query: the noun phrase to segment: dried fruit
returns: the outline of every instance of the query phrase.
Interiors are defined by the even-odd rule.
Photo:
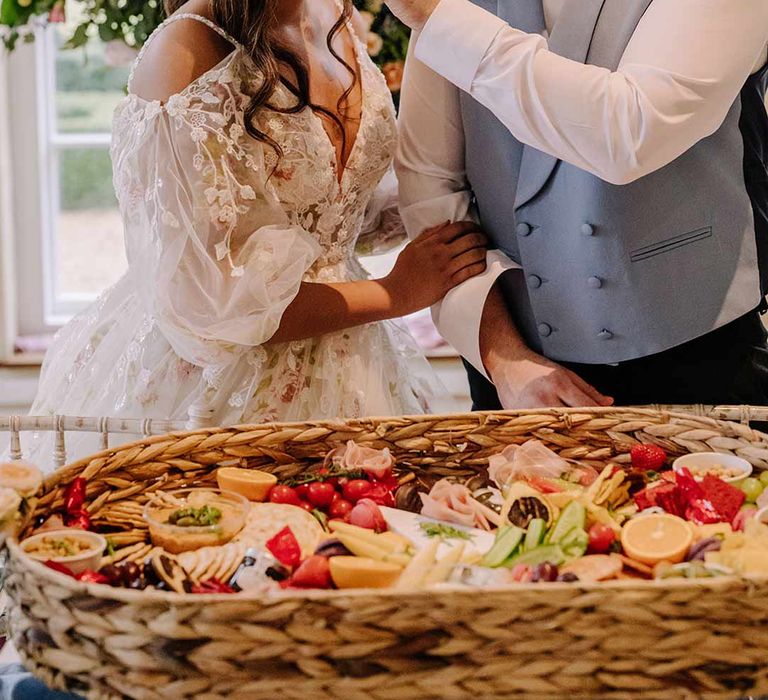
[[[550,520],[550,512],[544,502],[538,498],[531,496],[525,496],[513,502],[511,506],[507,517],[510,523],[520,528],[527,529],[533,519],[538,519],[548,521]]]

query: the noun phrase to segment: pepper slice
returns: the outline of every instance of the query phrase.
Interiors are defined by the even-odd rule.
[[[72,514],[82,509],[85,502],[86,494],[86,487],[87,483],[85,479],[81,477],[76,477],[69,485],[66,489],[64,495],[64,509],[67,514]]]
[[[110,579],[105,575],[99,572],[91,570],[86,570],[75,577],[77,581],[86,583],[105,584],[110,585]]]
[[[301,561],[301,548],[295,536],[290,528],[286,526],[265,544],[268,550],[282,565],[292,568],[297,567]]]

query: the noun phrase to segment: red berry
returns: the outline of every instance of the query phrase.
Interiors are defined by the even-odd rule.
[[[313,505],[318,508],[324,508],[330,505],[337,494],[333,486],[329,483],[320,482],[316,482],[309,485],[307,496],[307,500]]]
[[[270,491],[269,496],[269,500],[271,503],[301,506],[301,501],[295,489],[289,486],[283,485],[275,485]]]
[[[342,489],[344,498],[354,503],[366,497],[372,488],[372,484],[368,481],[363,479],[354,479],[344,484]]]
[[[346,517],[351,511],[353,507],[352,503],[342,498],[335,498],[330,506],[328,514],[331,518],[345,519]]]
[[[601,523],[595,523],[589,530],[589,543],[588,550],[590,554],[604,554],[610,551],[611,547],[616,540],[616,536],[613,530],[609,527]]]
[[[660,447],[653,444],[640,444],[633,447],[631,451],[632,466],[638,470],[647,471],[660,471],[666,463],[667,459],[667,453]]]

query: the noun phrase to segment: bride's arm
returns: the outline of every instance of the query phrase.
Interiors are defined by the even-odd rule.
[[[430,306],[439,300],[452,288],[483,271],[485,264],[485,239],[471,223],[443,225],[429,231],[408,245],[400,255],[392,272],[383,279],[341,283],[303,283],[296,296],[283,314],[278,331],[270,338],[269,343],[282,342],[316,336],[360,325],[404,316]]]

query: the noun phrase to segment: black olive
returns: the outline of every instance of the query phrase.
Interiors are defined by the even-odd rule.
[[[327,557],[344,556],[350,556],[351,552],[337,539],[332,539],[323,543],[316,549],[315,554]]]
[[[286,580],[290,577],[290,573],[288,569],[279,564],[277,564],[268,568],[265,573],[267,577],[275,581],[280,582]]]

